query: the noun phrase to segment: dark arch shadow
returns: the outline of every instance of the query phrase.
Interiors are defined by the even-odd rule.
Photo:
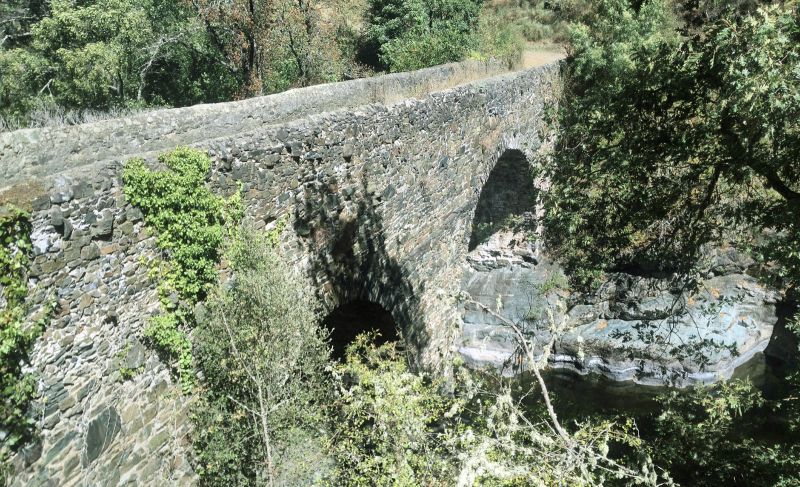
[[[491,235],[504,228],[512,228],[531,218],[536,205],[536,193],[533,176],[532,169],[525,156],[521,151],[514,149],[509,149],[502,154],[495,165],[481,190],[472,223],[468,250],[472,251],[479,245],[486,242]]]
[[[322,295],[326,311],[331,312],[341,306],[353,301],[367,301],[375,303],[391,314],[404,349],[408,350],[412,368],[420,369],[419,359],[430,341],[422,315],[420,298],[425,292],[424,282],[415,281],[411,270],[407,269],[387,252],[387,237],[380,208],[382,198],[371,191],[364,176],[357,180],[348,173],[342,181],[329,177],[325,183],[307,187],[303,206],[296,205],[294,226],[309,258],[309,276]]]
[[[340,360],[344,358],[346,348],[359,335],[365,332],[377,332],[376,345],[392,341],[396,341],[399,337],[396,323],[390,312],[377,303],[366,300],[359,299],[351,301],[339,306],[329,313],[323,321],[323,325],[330,331],[331,343],[333,351],[333,357]]]

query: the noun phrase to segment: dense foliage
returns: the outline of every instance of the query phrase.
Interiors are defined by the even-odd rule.
[[[31,25],[27,42],[10,49],[0,49],[0,113],[10,121],[25,120],[33,110],[48,111],[56,108],[105,110],[156,105],[184,105],[205,101],[229,100],[236,88],[235,81],[221,62],[220,54],[215,52],[201,25],[186,4],[167,0],[100,0],[78,3],[66,0],[55,0],[48,4],[48,15]]]
[[[334,376],[337,387],[333,421],[334,429],[330,442],[335,460],[334,485],[359,486],[389,486],[444,485],[443,480],[453,475],[452,466],[448,461],[444,438],[451,432],[448,425],[441,423],[453,402],[439,393],[443,385],[442,380],[412,373],[393,342],[375,347],[369,334],[360,335],[348,348],[345,362],[336,367]]]
[[[552,163],[543,170],[552,185],[546,197],[546,234],[552,251],[561,256],[579,287],[598,283],[604,272],[613,270],[679,276],[691,285],[703,247],[727,242],[751,253],[761,264],[761,275],[785,291],[789,305],[800,280],[800,117],[800,19],[795,2],[758,5],[765,2],[683,2],[677,6],[661,1],[602,0],[593,21],[572,30],[565,94],[555,116],[558,140]],[[651,449],[654,461],[683,485],[797,485],[798,417],[797,384],[786,378],[781,396],[769,401],[747,383],[736,382],[665,396],[662,414],[641,425],[646,448]],[[778,409],[785,434],[765,435]]]
[[[322,406],[330,395],[323,374],[328,361],[329,347],[314,311],[311,295],[278,256],[269,236],[244,227],[228,240],[225,257],[232,273],[230,280],[217,288],[207,300],[208,318],[198,323],[194,337],[197,366],[203,377],[193,414],[196,430],[194,441],[199,473],[206,485],[295,485],[319,475],[315,449],[325,424]]]
[[[0,9],[0,129],[64,123],[79,123],[109,116],[121,116],[148,108],[230,100],[282,91],[289,88],[366,76],[374,70],[401,71],[469,58],[498,58],[511,65],[518,63],[526,40],[563,39],[567,20],[578,18],[586,6],[584,0],[557,3],[538,1],[483,4],[482,0],[262,0],[221,2],[210,0],[52,0],[9,0]]]
[[[780,262],[779,275],[790,285],[800,277],[800,180],[798,115],[800,111],[800,32],[796,10],[773,5],[745,15],[735,11],[703,25],[697,33],[676,31],[671,11],[663,1],[646,1],[636,13],[625,0],[603,0],[598,20],[591,27],[582,25],[573,32],[568,92],[558,114],[559,146],[547,175],[552,182],[547,219],[552,245],[565,255],[569,266],[587,278],[606,268],[625,267],[649,271],[685,270],[693,264],[701,244],[737,235],[768,262]],[[768,238],[749,242],[744,227],[756,228]]]
[[[351,25],[335,11],[337,4],[314,0],[264,0],[221,2],[205,0],[191,2],[196,8],[196,13],[206,27],[207,35],[223,56],[225,65],[235,77],[240,95],[247,96],[276,92],[292,87],[339,80],[360,72],[353,59],[350,44],[354,35]],[[323,12],[332,8],[332,12],[323,17]]]
[[[212,193],[204,183],[212,161],[205,152],[188,148],[178,148],[159,157],[159,162],[166,166],[167,170],[155,171],[149,168],[143,160],[135,159],[128,162],[123,175],[124,191],[129,202],[143,211],[146,225],[155,233],[158,247],[167,257],[152,270],[159,277],[158,288],[164,313],[151,319],[145,333],[167,357],[177,359],[177,365],[184,387],[190,387],[194,381],[191,344],[187,334],[192,329],[194,304],[203,299],[217,281],[217,266],[226,223],[237,222],[241,217],[241,202],[236,194],[227,200]]]
[[[486,3],[486,7],[499,24],[517,27],[526,41],[531,42],[549,42],[564,43],[569,40],[569,28],[572,23],[591,19],[595,12],[596,0],[561,0],[557,2],[542,0],[495,0]]]
[[[749,486],[791,486],[800,483],[800,444],[791,440],[800,430],[780,424],[773,410],[782,404],[765,400],[759,391],[747,381],[736,380],[713,387],[696,387],[686,391],[673,391],[662,396],[660,402],[662,409],[650,426],[652,430],[643,432],[656,463],[667,470],[680,485],[715,486],[723,484]],[[766,433],[772,429],[779,429],[771,433]]]
[[[51,2],[17,0],[0,11],[0,26],[5,34],[0,45],[0,113],[7,126],[50,123],[55,116],[74,123],[85,120],[95,112],[125,113],[129,110],[157,106],[182,106],[202,102],[214,102],[284,90],[290,87],[337,80],[358,75],[364,71],[355,64],[354,40],[357,36],[345,19],[333,14],[324,19],[319,17],[324,5],[312,0],[261,0],[249,2],[225,2],[154,0],[91,0],[85,1],[55,0]]]
[[[405,355],[392,342],[376,347],[370,334],[361,335],[349,346],[344,362],[330,362],[326,336],[313,310],[312,297],[282,260],[275,246],[276,232],[264,234],[245,227],[228,235],[223,259],[231,273],[206,300],[207,317],[198,322],[193,338],[196,362],[201,381],[194,390],[195,460],[203,485],[344,485],[356,486],[479,485],[591,485],[610,475],[637,484],[652,485],[658,477],[653,465],[635,454],[622,459],[610,453],[611,448],[640,446],[629,422],[579,420],[557,433],[543,407],[525,408],[506,385],[486,387],[484,382],[496,380],[473,375],[457,364],[455,378],[409,371]],[[536,389],[527,389],[521,396],[536,394]]]
[[[380,66],[391,71],[402,71],[415,69],[462,59],[471,50],[477,48],[476,28],[482,0],[371,0],[368,20],[370,25],[367,35],[376,48]]]

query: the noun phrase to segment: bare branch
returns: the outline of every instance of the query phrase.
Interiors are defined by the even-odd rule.
[[[10,40],[14,40],[20,38],[29,37],[33,34],[30,32],[23,32],[25,33],[12,34],[8,34],[3,37],[0,41],[0,48],[4,45],[6,41]]]
[[[41,95],[46,89],[52,96],[52,92],[50,92],[50,88],[49,90],[51,84],[54,80],[54,78],[52,78],[47,81],[47,83],[39,90],[38,94]]]
[[[551,350],[556,338],[559,334],[557,330],[553,330],[552,336],[548,346],[544,348],[541,359],[543,359],[543,364],[541,365],[537,362],[532,349],[522,331],[516,323],[481,303],[473,299],[467,295],[462,295],[464,300],[496,318],[512,329],[518,342],[524,353],[538,382],[541,389],[544,402],[554,428],[562,439],[569,440],[570,436],[562,426],[552,405],[547,386],[541,374],[540,368],[546,364]],[[552,312],[548,310],[549,317],[552,323]]]

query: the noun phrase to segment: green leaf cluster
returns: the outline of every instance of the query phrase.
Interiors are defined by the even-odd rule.
[[[392,72],[418,69],[434,65],[460,60],[477,47],[477,34],[478,17],[481,10],[482,0],[371,0],[368,15],[369,28],[367,36],[376,49],[381,67]]]
[[[683,485],[712,486],[740,479],[748,485],[795,485],[799,481],[800,463],[798,445],[791,442],[771,441],[771,438],[789,437],[790,433],[768,434],[766,440],[762,432],[769,427],[765,419],[769,414],[770,405],[750,382],[745,380],[735,380],[712,387],[699,386],[686,391],[674,391],[661,396],[662,411],[655,419],[652,431],[644,431],[644,435],[651,439],[645,443],[652,453],[655,463],[669,471],[674,480]]]
[[[572,31],[565,92],[554,118],[558,143],[552,160],[543,173],[553,183],[546,197],[546,237],[551,250],[561,256],[578,283],[589,286],[607,271],[692,276],[702,247],[730,242],[761,260],[765,277],[771,277],[780,288],[791,290],[800,283],[800,269],[797,250],[800,246],[800,88],[800,19],[794,2],[757,6],[744,2],[724,6],[719,2],[698,2],[702,15],[676,16],[672,4],[657,0],[644,1],[636,8],[626,0],[602,0],[593,23],[576,26]],[[781,404],[790,423],[796,422],[796,401],[790,397],[767,403],[747,384],[735,382],[665,397],[664,411],[654,424],[655,437],[643,428],[655,461],[683,484],[715,485],[735,479],[750,485],[792,485],[797,482],[796,442],[760,437],[769,409]]]
[[[194,445],[198,472],[204,485],[308,485],[321,475],[324,445],[319,441],[325,431],[325,406],[329,404],[330,390],[325,372],[330,352],[326,333],[319,324],[311,295],[280,257],[274,245],[274,236],[242,226],[226,241],[224,258],[232,272],[229,281],[218,286],[207,300],[208,319],[198,322],[194,336],[196,362],[203,378],[192,416],[195,426]]]
[[[733,10],[694,29],[682,29],[670,6],[661,0],[645,1],[637,11],[624,0],[603,0],[595,23],[576,27],[572,34],[566,93],[557,113],[558,144],[552,163],[544,171],[553,184],[546,201],[548,236],[552,248],[558,248],[570,268],[587,281],[605,269],[625,269],[640,272],[670,272],[691,269],[699,248],[707,242],[737,239],[740,246],[753,248],[764,260],[779,263],[779,276],[790,286],[800,275],[797,250],[800,246],[800,165],[800,130],[797,116],[800,111],[800,32],[797,13],[791,7],[769,6],[750,12]],[[749,228],[769,237],[755,241]]]
[[[217,196],[206,186],[205,179],[212,161],[204,151],[182,147],[160,156],[158,161],[168,169],[159,171],[150,169],[142,159],[135,159],[128,162],[123,173],[124,191],[129,202],[143,211],[146,226],[155,233],[157,246],[165,254],[165,261],[159,270],[159,294],[165,313],[152,319],[144,333],[169,357],[177,358],[177,365],[183,384],[188,387],[193,383],[191,344],[187,335],[193,324],[193,306],[202,300],[217,281],[217,267],[226,224],[238,222],[242,215],[242,206],[238,193],[228,199]]]
[[[6,463],[13,450],[21,446],[33,433],[33,421],[28,414],[30,403],[35,394],[35,383],[32,375],[23,373],[22,368],[27,361],[35,339],[40,335],[53,311],[54,306],[50,303],[36,316],[29,320],[32,309],[28,298],[28,286],[27,271],[32,247],[30,238],[31,226],[27,213],[12,207],[0,209],[0,401],[0,484],[9,472],[9,467]]]
[[[509,382],[490,374],[477,373],[457,366],[451,379],[411,372],[395,342],[376,346],[368,333],[357,338],[347,350],[346,361],[332,368],[336,390],[329,447],[335,463],[330,485],[366,486],[469,485],[504,486],[539,485],[603,485],[606,480],[620,480],[620,485],[654,485],[657,475],[652,465],[636,455],[623,459],[611,449],[637,450],[643,448],[631,420],[590,420],[570,417],[570,431],[562,438],[548,426],[548,414],[541,400],[532,404],[532,397],[540,397],[536,387],[520,386],[513,394]]]
[[[457,367],[456,378],[412,372],[401,349],[394,343],[375,346],[372,334],[361,335],[349,346],[344,363],[329,362],[330,346],[313,310],[315,301],[275,250],[275,234],[267,235],[244,227],[226,237],[224,257],[232,272],[228,281],[220,284],[207,299],[208,317],[197,324],[193,338],[195,358],[201,378],[192,412],[196,469],[203,485],[378,485],[391,486],[452,485],[455,478],[465,485],[594,485],[614,476],[645,484],[656,475],[651,464],[641,463],[638,458],[628,467],[611,449],[620,446],[635,450],[642,447],[631,422],[580,421],[564,439],[547,427],[544,407],[523,411],[507,386],[500,393],[488,392],[481,378]],[[536,392],[526,388],[523,397]]]
[[[446,453],[444,441],[445,431],[435,432],[438,427],[447,428],[441,422],[452,402],[440,393],[441,379],[411,372],[393,342],[375,347],[371,334],[362,334],[348,347],[345,363],[337,366],[333,376],[338,377],[333,424],[338,425],[331,439],[331,447],[336,463],[334,475],[336,485],[359,486],[395,486],[444,485],[443,480],[452,474],[453,467]]]
[[[56,0],[49,2],[49,13],[32,25],[25,42],[8,49],[0,48],[0,114],[10,122],[27,123],[33,112],[52,111],[57,108],[103,110],[168,105],[183,105],[204,101],[218,101],[232,98],[235,87],[234,80],[218,61],[218,56],[189,4],[164,0],[96,0],[85,2]]]

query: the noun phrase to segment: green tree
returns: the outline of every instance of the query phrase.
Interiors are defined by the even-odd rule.
[[[194,342],[197,367],[203,377],[198,401],[193,414],[196,425],[195,444],[198,472],[206,485],[298,485],[320,473],[320,438],[324,432],[323,407],[329,396],[324,375],[329,356],[327,338],[319,324],[311,296],[281,259],[268,236],[244,227],[227,245],[225,257],[232,271],[229,281],[221,285],[208,299],[208,318],[199,322],[195,331]]]
[[[361,335],[348,349],[345,363],[334,366],[335,399],[332,419],[331,450],[336,466],[331,481],[332,485],[361,486],[431,486],[602,485],[604,478],[624,479],[626,485],[658,485],[659,477],[652,464],[639,457],[628,463],[609,453],[611,447],[641,448],[642,444],[632,432],[633,424],[608,421],[573,421],[568,432],[548,409],[549,396],[545,389],[521,387],[515,395],[502,379],[475,373],[457,365],[449,381],[443,377],[414,374],[409,371],[405,359],[392,342],[377,347],[368,335]],[[538,395],[545,401],[540,407],[522,406],[524,399]]]
[[[737,8],[715,9],[719,2],[700,2],[704,14],[686,17],[688,24],[681,24],[668,3],[657,0],[645,1],[637,11],[626,0],[602,0],[595,23],[577,26],[572,33],[564,98],[556,113],[558,143],[552,160],[543,173],[553,184],[547,196],[546,235],[552,250],[560,254],[577,279],[588,285],[605,270],[692,273],[702,246],[728,240],[763,261],[765,273],[790,295],[800,281],[800,74],[800,19],[794,1],[759,7],[743,1]],[[764,401],[750,389],[733,383],[711,391],[694,391],[687,396],[671,396],[656,426],[660,436],[651,444],[656,461],[671,469],[678,480],[700,485],[718,485],[723,481],[741,481],[743,485],[796,484],[796,442],[759,441],[755,436]],[[778,401],[791,423],[797,423],[797,400],[790,395]]]
[[[184,389],[188,391],[194,383],[194,375],[191,343],[188,337],[194,323],[193,308],[217,284],[218,274],[217,266],[226,229],[238,223],[242,216],[241,200],[238,193],[227,199],[215,195],[204,183],[212,162],[207,153],[186,147],[179,147],[173,151],[160,155],[158,161],[168,168],[164,171],[152,171],[142,159],[134,159],[128,162],[123,173],[124,191],[129,202],[143,211],[146,225],[156,233],[158,247],[164,252],[165,260],[154,263],[151,273],[159,277],[158,286],[159,296],[164,313],[152,318],[143,332],[167,358],[177,358],[177,366]]]
[[[757,255],[779,264],[777,273],[788,285],[799,282],[800,270],[800,166],[796,162],[800,156],[800,42],[797,13],[789,6],[769,6],[748,14],[733,11],[704,26],[699,34],[683,39],[674,28],[675,20],[664,1],[646,1],[636,13],[625,0],[602,0],[598,19],[591,27],[581,25],[573,31],[566,93],[557,115],[559,143],[552,162],[545,171],[553,186],[547,198],[550,245],[560,249],[570,267],[588,278],[603,269],[625,267],[653,271],[687,270],[694,263],[698,248],[706,242],[742,235],[740,245],[754,248]],[[748,226],[768,236],[760,241],[747,241]]]
[[[236,0],[221,3],[213,0],[191,0],[192,4],[212,41],[225,56],[225,65],[237,78],[239,86],[238,96],[244,97],[261,95],[285,90],[289,88],[339,80],[352,68],[352,60],[347,58],[345,49],[339,42],[338,34],[343,34],[347,30],[339,17],[322,18],[321,11],[336,7],[317,0]]]
[[[646,444],[652,453],[655,462],[669,471],[671,475],[680,485],[715,486],[722,484],[756,486],[795,485],[799,480],[800,460],[797,456],[798,445],[766,439],[758,433],[766,428],[764,420],[768,414],[767,403],[748,381],[731,381],[712,387],[699,386],[686,391],[674,391],[660,397],[661,411],[655,419],[652,430],[645,433],[653,439]],[[767,437],[780,438],[781,433]]]
[[[47,105],[75,109],[107,110],[119,107],[137,107],[151,105],[183,105],[200,101],[216,101],[229,98],[234,87],[230,75],[216,63],[218,55],[211,47],[201,26],[192,15],[189,8],[171,0],[96,0],[77,3],[66,0],[54,0],[50,5],[50,14],[30,27],[29,41],[12,49],[0,50],[0,70],[5,74],[0,81],[0,115],[25,123],[31,111],[40,106]]]
[[[30,26],[44,16],[48,10],[48,2],[45,0],[7,0],[0,5],[0,49],[7,49],[23,45],[29,40],[31,35]]]
[[[367,36],[377,54],[378,67],[392,71],[403,71],[417,69],[443,63],[462,60],[469,52],[477,47],[477,36],[478,18],[483,0],[371,0],[368,15],[369,26]]]
[[[454,403],[439,393],[443,379],[412,373],[408,368],[405,359],[392,342],[376,347],[370,334],[362,334],[348,347],[345,362],[335,367],[336,401],[332,419],[331,450],[337,466],[333,474],[334,485],[355,486],[393,486],[444,485],[456,475],[454,458],[448,456],[445,441],[450,426],[443,423],[445,413]]]

